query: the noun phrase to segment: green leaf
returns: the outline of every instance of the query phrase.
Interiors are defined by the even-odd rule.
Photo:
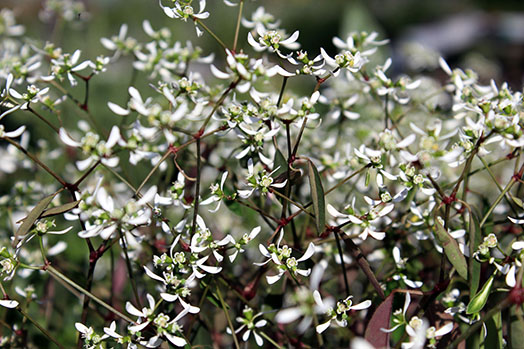
[[[503,349],[502,321],[501,312],[497,312],[491,319],[487,320],[486,324],[486,328],[487,332],[484,341],[481,346],[481,347],[488,349]]]
[[[17,231],[15,236],[21,236],[26,234],[30,230],[34,223],[41,215],[49,204],[50,204],[53,199],[59,192],[56,192],[46,197],[39,202],[37,204],[30,212],[27,217],[25,217],[23,222]]]
[[[72,202],[68,203],[48,209],[43,211],[39,217],[40,218],[44,218],[62,214],[71,210],[76,207],[77,207],[81,200],[79,200]],[[26,217],[21,220],[25,221],[27,217]]]
[[[207,298],[206,299],[217,308],[220,309],[222,308],[218,299],[218,296],[214,295],[209,295],[205,297]],[[226,307],[228,307],[226,303]]]
[[[470,213],[469,236],[470,244],[469,270],[469,280],[470,294],[476,294],[478,290],[480,280],[481,268],[481,263],[476,260],[473,255],[474,251],[476,251],[482,239],[482,232],[478,218],[472,210]]]
[[[524,336],[524,322],[522,319],[522,310],[517,310],[517,307],[510,307],[510,321],[509,328],[510,348],[523,348],[524,346],[523,340]],[[519,312],[521,316],[517,316],[517,311]]]
[[[315,220],[317,231],[320,235],[324,231],[325,221],[325,203],[324,192],[320,176],[315,166],[310,159],[308,162],[308,174],[310,185],[311,194],[311,198],[313,203],[313,207],[315,215]]]
[[[275,178],[287,172],[287,169],[288,163],[281,152],[277,147],[276,149],[273,170],[277,169],[273,175],[274,179]]]
[[[471,335],[466,339],[466,349],[479,349],[481,345],[483,338],[481,331],[482,333],[482,329],[478,330]],[[468,330],[469,325],[465,323],[462,323],[458,326],[460,326],[461,333],[463,333]]]
[[[464,254],[460,250],[458,244],[454,238],[450,236],[439,220],[435,218],[435,234],[438,241],[442,246],[447,257],[450,262],[455,268],[460,276],[467,280],[468,278],[468,266]]]
[[[522,200],[521,199],[516,197],[512,195],[510,195],[511,199],[513,200],[515,204],[519,206],[520,208],[524,208],[524,204]]]
[[[493,274],[484,285],[480,291],[471,299],[467,307],[466,312],[468,314],[473,314],[478,313],[482,310],[486,303],[489,296],[494,279],[495,274]]]

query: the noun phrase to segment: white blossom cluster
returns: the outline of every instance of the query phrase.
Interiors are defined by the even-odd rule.
[[[0,11],[0,179],[18,182],[11,188],[0,187],[0,263],[2,307],[21,310],[47,291],[31,284],[48,273],[91,304],[78,311],[75,327],[85,348],[105,348],[119,343],[128,348],[199,345],[203,331],[218,346],[253,345],[331,347],[347,346],[347,338],[362,337],[353,342],[369,348],[398,330],[402,348],[419,348],[450,344],[449,332],[460,333],[460,323],[476,324],[487,310],[486,301],[498,287],[518,305],[522,279],[524,205],[521,198],[524,107],[522,93],[503,83],[481,81],[472,70],[451,69],[443,57],[427,76],[394,75],[391,58],[373,67],[371,58],[389,42],[375,32],[354,32],[332,39],[333,52],[327,44],[313,53],[300,50],[300,31],[287,29],[262,6],[249,13],[248,1],[223,1],[233,11],[240,11],[236,42],[226,44],[212,30],[213,19],[205,0],[160,0],[158,9],[170,18],[194,23],[198,36],[211,35],[222,48],[214,52],[205,52],[192,41],[180,41],[175,32],[143,20],[143,38],[128,35],[135,23],[122,24],[118,33],[99,39],[105,55],[87,58],[79,48],[69,53],[54,44],[21,40],[24,30],[8,8]],[[127,63],[147,84],[130,83],[126,102],[109,94],[101,106],[104,116],[92,115],[88,83]],[[369,336],[364,330],[385,296],[403,293],[404,307],[389,314],[379,334]],[[67,275],[84,268],[67,264],[67,253],[75,244],[85,246],[89,255],[88,283],[75,284]],[[71,11],[85,11],[77,2],[47,1],[41,16],[45,21],[57,10],[70,21]],[[445,309],[446,316],[422,305],[430,291],[437,293],[431,304]],[[285,84],[297,78],[309,92],[293,91]],[[45,139],[35,126],[48,128],[53,136]],[[35,179],[30,181],[8,178],[14,174],[26,178],[29,172]],[[16,337],[3,336],[0,343],[16,343]],[[100,286],[113,291],[113,295],[100,293]],[[85,98],[78,98],[80,88],[85,88]],[[482,335],[493,336],[485,326]],[[15,284],[18,296],[9,291]],[[100,318],[89,307],[99,309]]]

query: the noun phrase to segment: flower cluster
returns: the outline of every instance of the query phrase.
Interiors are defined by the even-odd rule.
[[[332,38],[333,52],[326,46],[300,51],[299,37],[305,45],[304,33],[286,27],[263,7],[252,8],[249,1],[160,0],[154,8],[168,20],[193,23],[199,37],[204,35],[220,47],[215,52],[182,38],[171,27],[147,20],[118,24],[120,28],[96,41],[102,54],[93,54],[88,47],[70,47],[23,37],[24,29],[10,9],[0,11],[0,304],[14,335],[0,337],[0,346],[35,346],[40,335],[70,348],[74,336],[84,348],[194,346],[341,347],[351,338],[352,347],[394,347],[411,348],[456,346],[467,335],[503,346],[502,338],[517,340],[523,325],[515,315],[524,301],[522,288],[524,204],[522,198],[524,131],[523,90],[498,81],[485,81],[470,69],[451,69],[444,58],[415,62],[419,76],[400,71],[395,58],[381,57],[386,43],[376,32],[356,31]],[[45,0],[39,18],[57,28],[89,25],[88,3],[70,0]],[[222,5],[236,19],[233,36],[214,31],[213,10]],[[395,311],[398,295],[405,295],[403,308]],[[122,72],[134,72],[128,80]]]

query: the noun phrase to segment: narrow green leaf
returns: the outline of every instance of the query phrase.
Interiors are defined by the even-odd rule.
[[[524,348],[524,340],[523,342],[524,334],[524,321],[522,317],[522,310],[515,307],[510,307],[510,321],[509,328],[510,348]],[[520,314],[520,316],[516,315],[518,311]]]
[[[466,312],[468,314],[473,314],[478,313],[482,310],[486,303],[489,296],[494,279],[494,273],[484,285],[480,291],[471,299],[467,307]]]
[[[520,208],[524,208],[524,204],[522,200],[521,199],[516,197],[512,195],[510,195],[511,199],[513,200],[515,204],[519,206]]]
[[[288,161],[287,163],[287,161],[281,152],[277,147],[275,153],[273,170],[276,170],[273,176],[275,178],[287,172]]]
[[[468,278],[468,265],[465,258],[464,254],[460,250],[458,244],[454,238],[450,236],[438,219],[435,219],[435,234],[438,241],[442,246],[447,257],[450,262],[455,268],[460,276],[467,280]]]
[[[466,349],[479,349],[483,340],[482,331],[482,327],[481,329],[477,331],[471,335],[466,339]],[[467,330],[470,325],[469,325],[465,323],[462,323],[458,326],[460,326],[461,333],[463,333]]]
[[[482,344],[481,348],[483,347],[487,349],[502,349],[504,345],[503,346],[502,323],[502,317],[501,312],[498,312],[490,319],[486,323],[486,335]]]
[[[221,309],[221,307],[218,299],[216,295],[208,295],[206,298],[209,302],[215,306],[216,308]],[[227,305],[226,303],[226,307],[229,308]]]
[[[308,163],[308,173],[310,185],[312,202],[315,215],[315,220],[317,231],[320,235],[324,231],[325,221],[325,203],[324,192],[320,176],[313,162],[309,160]]]
[[[43,211],[39,217],[40,218],[44,218],[53,216],[65,213],[71,210],[76,207],[77,207],[81,200],[76,201],[64,204],[59,206],[53,207]],[[27,217],[25,217],[20,221],[25,221]]]
[[[39,202],[37,204],[30,212],[27,217],[25,217],[23,222],[17,231],[15,236],[21,236],[26,234],[30,229],[34,223],[40,216],[58,193],[56,192],[46,197]]]
[[[480,280],[481,268],[481,263],[474,258],[473,254],[477,249],[482,239],[482,232],[478,218],[474,212],[470,212],[469,237],[470,253],[468,269],[469,275],[469,280],[470,294],[476,294],[478,290]]]

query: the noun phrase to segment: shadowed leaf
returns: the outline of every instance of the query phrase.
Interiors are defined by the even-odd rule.
[[[311,194],[311,198],[313,203],[313,207],[315,215],[315,220],[317,231],[320,235],[323,232],[325,224],[325,205],[324,192],[321,181],[320,176],[317,170],[312,161],[308,161],[308,174],[310,185]]]
[[[39,202],[37,204],[25,218],[23,222],[19,228],[16,233],[17,236],[25,235],[30,229],[34,223],[41,215],[44,211],[46,207],[50,204],[53,199],[59,192],[56,192],[46,197]]]
[[[435,234],[438,241],[442,246],[447,257],[450,262],[455,268],[460,276],[467,280],[468,278],[468,266],[464,254],[460,250],[458,244],[454,238],[450,236],[438,219],[435,219]]]
[[[473,252],[477,250],[478,245],[479,245],[482,238],[482,234],[480,225],[477,217],[474,212],[470,212],[470,230],[469,234],[470,244],[470,253],[468,270],[469,272],[469,280],[470,294],[475,294],[478,290],[480,278],[481,268],[481,264],[473,256]]]
[[[387,329],[390,327],[390,319],[392,311],[393,301],[395,292],[392,292],[377,308],[373,314],[369,322],[365,332],[365,339],[376,348],[389,348],[389,341],[390,333],[388,333],[381,331],[382,328]]]

